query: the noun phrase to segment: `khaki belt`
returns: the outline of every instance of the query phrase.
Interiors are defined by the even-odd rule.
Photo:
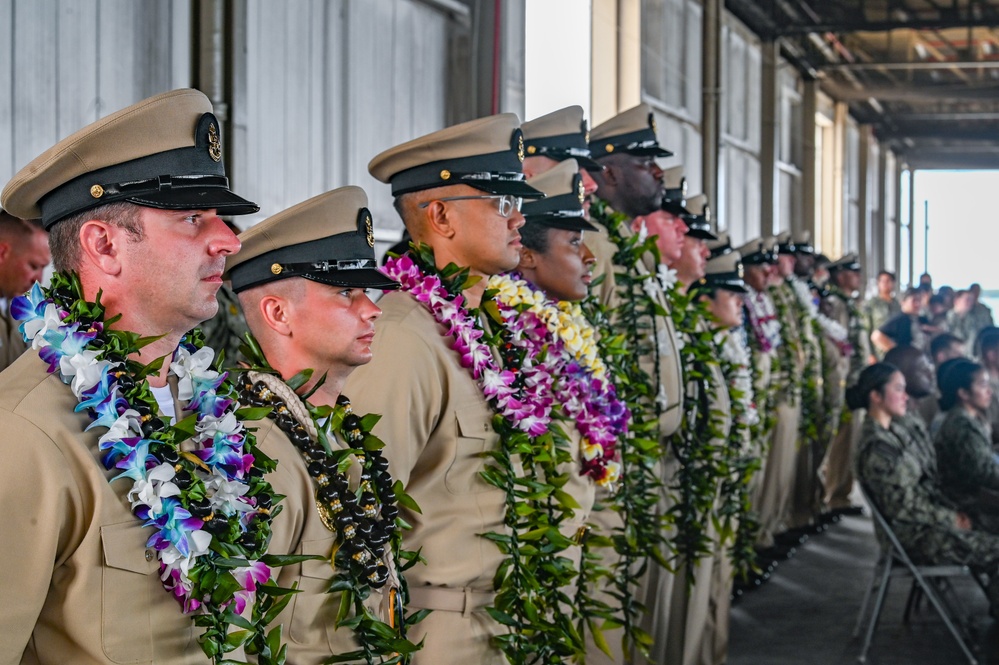
[[[481,592],[466,588],[458,589],[454,588],[423,586],[423,587],[410,587],[408,606],[412,608],[451,612],[458,612],[467,617],[473,612],[481,612],[487,606],[494,602],[495,594],[491,592]]]

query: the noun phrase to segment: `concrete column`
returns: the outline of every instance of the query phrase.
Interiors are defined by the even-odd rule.
[[[791,220],[791,227],[793,231],[807,230],[811,235],[814,244],[819,242],[816,232],[817,197],[818,191],[816,153],[816,122],[818,82],[814,80],[804,80],[802,99],[802,114],[803,156],[801,185],[802,189],[802,214],[800,220]]]
[[[590,127],[595,126],[617,114],[618,110],[618,79],[617,56],[618,51],[617,0],[593,0],[591,8],[592,15],[591,28],[591,74]]]
[[[915,227],[914,223],[915,217],[914,176],[914,170],[910,168],[908,172],[908,227],[909,231],[908,236],[908,253],[909,257],[908,276],[908,283],[911,287],[916,284],[914,248]]]
[[[858,186],[858,227],[857,231],[858,243],[857,249],[861,263],[861,283],[865,283],[869,273],[867,264],[870,252],[871,222],[871,205],[869,187],[869,170],[872,166],[869,160],[872,141],[871,127],[867,125],[858,126],[859,133]]]
[[[721,95],[720,82],[721,44],[723,0],[704,0],[703,6],[702,41],[703,100],[702,105],[702,189],[710,201],[715,202],[719,201],[718,164],[720,149],[720,99]]]
[[[846,221],[846,187],[844,186],[846,153],[846,124],[848,112],[848,106],[842,102],[837,102],[834,107],[833,146],[833,165],[831,174],[825,175],[832,178],[832,232],[833,246],[829,249],[836,255],[841,255],[845,252],[844,232]]]
[[[764,236],[772,234],[775,224],[780,223],[778,216],[779,207],[777,199],[779,193],[778,182],[777,164],[779,145],[778,127],[779,105],[779,73],[780,51],[777,41],[761,44],[762,57],[761,98],[761,147],[760,158],[761,180],[761,229]]]
[[[878,178],[879,190],[872,222],[872,246],[869,254],[871,263],[867,270],[867,278],[871,279],[880,271],[885,269],[885,246],[886,222],[889,213],[886,208],[887,202],[887,191],[890,177],[892,181],[891,186],[896,186],[894,175],[887,172],[887,164],[888,150],[886,146],[882,146],[879,155],[876,178]]]
[[[904,282],[905,276],[901,272],[901,213],[904,207],[909,205],[908,201],[903,202],[900,197],[904,166],[901,159],[897,158],[895,162],[895,168],[894,177],[896,190],[895,191],[895,240],[894,244],[895,252],[895,261],[894,263],[900,287]]]
[[[617,48],[617,111],[620,112],[641,103],[641,0],[617,0],[617,27],[618,31]]]

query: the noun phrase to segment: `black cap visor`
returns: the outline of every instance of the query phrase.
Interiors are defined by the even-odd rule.
[[[379,270],[372,268],[362,268],[358,269],[329,271],[312,271],[304,272],[300,276],[314,281],[332,286],[368,289],[395,290],[400,287],[399,283],[383,274]]]
[[[455,174],[451,182],[446,184],[464,184],[484,192],[500,195],[511,195],[528,199],[544,199],[546,194],[527,184],[525,180],[506,177],[502,174],[489,173],[490,178],[481,177],[486,174],[477,173],[468,175]]]
[[[686,235],[695,238],[708,241],[709,240],[718,240],[717,236],[713,233],[709,224],[701,222],[693,222],[687,219],[688,230]]]
[[[259,206],[222,187],[212,186],[190,186],[154,191],[127,197],[126,201],[142,206],[168,210],[204,210],[215,209],[219,215],[239,215],[252,214],[259,211]]]

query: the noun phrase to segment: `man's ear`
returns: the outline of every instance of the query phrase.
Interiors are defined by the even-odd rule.
[[[0,262],[4,261],[10,256],[12,248],[12,243],[8,241],[3,241],[5,242],[0,242]]]
[[[121,249],[128,240],[126,230],[99,219],[85,221],[80,229],[79,238],[82,257],[97,269],[107,275],[112,276],[120,274],[121,270]]]
[[[429,232],[448,239],[452,238],[455,234],[456,230],[451,217],[448,213],[448,208],[442,201],[432,200],[425,209],[425,225]]]
[[[270,294],[262,297],[257,305],[262,319],[266,325],[280,335],[287,336],[292,333],[290,302],[278,295]]]

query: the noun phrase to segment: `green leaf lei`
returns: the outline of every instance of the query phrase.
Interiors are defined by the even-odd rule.
[[[618,490],[608,501],[609,507],[620,514],[624,528],[611,535],[611,542],[618,557],[616,564],[602,569],[596,565],[593,584],[610,584],[620,607],[611,609],[591,608],[605,618],[604,627],[622,626],[625,653],[633,647],[647,655],[652,639],[637,623],[644,609],[635,598],[635,591],[651,560],[668,569],[673,550],[667,537],[668,525],[659,508],[662,485],[657,474],[664,453],[659,430],[660,407],[657,402],[660,360],[657,339],[656,318],[670,315],[646,289],[645,283],[651,279],[656,289],[660,287],[654,274],[641,275],[639,265],[649,253],[658,265],[660,255],[653,239],[627,233],[628,216],[612,210],[604,200],[595,199],[590,210],[591,218],[604,227],[616,250],[613,259],[619,306],[611,310],[603,307],[593,295],[583,303],[584,312],[599,332],[601,353],[615,380],[620,398],[631,412],[632,419],[628,438],[621,442],[621,476]],[[642,366],[642,358],[653,358],[653,377]]]
[[[688,581],[692,582],[695,565],[699,559],[711,554],[714,546],[708,533],[708,525],[713,524],[717,530],[721,546],[732,539],[739,510],[731,504],[738,498],[719,494],[721,486],[731,472],[731,462],[725,429],[725,418],[729,416],[712,409],[710,396],[718,391],[727,390],[727,385],[716,385],[719,351],[710,322],[711,316],[706,304],[698,298],[697,292],[683,293],[678,288],[667,291],[674,323],[684,342],[680,355],[689,389],[685,393],[683,420],[680,428],[670,439],[671,447],[680,464],[674,484],[670,488],[677,496],[670,510],[675,536],[677,566],[685,565]]]
[[[268,410],[267,417],[274,420],[301,454],[317,484],[316,503],[324,524],[338,537],[331,563],[335,572],[327,593],[340,593],[339,609],[334,621],[335,628],[350,629],[359,647],[353,651],[333,655],[326,663],[394,664],[411,662],[412,655],[422,647],[407,640],[406,630],[426,617],[429,609],[407,614],[408,587],[402,573],[418,563],[419,554],[403,549],[401,531],[410,527],[398,514],[397,502],[419,512],[415,503],[404,491],[400,482],[392,483],[387,471],[388,463],[380,453],[385,444],[370,432],[381,416],[369,415],[360,418],[352,413],[349,400],[340,395],[335,406],[315,406],[308,402],[308,394],[299,398],[316,432],[315,439],[290,411],[286,404],[261,383],[257,384],[250,378],[250,372],[280,376],[270,365],[253,335],[247,331],[240,352],[250,365],[239,378],[243,401]],[[390,590],[392,622],[388,624],[364,604],[374,588],[380,588],[389,572],[377,553],[387,546],[391,554],[389,561],[402,562],[394,573],[400,588]],[[306,369],[284,382],[292,392],[310,381],[314,370]],[[346,473],[354,461],[361,466],[361,483],[355,491],[347,488]],[[369,518],[347,519],[353,505],[359,506]],[[349,447],[337,448],[335,432]],[[379,511],[379,504],[383,526],[376,523],[374,517]],[[310,391],[310,395],[323,384],[324,376]],[[373,536],[375,553],[371,553]]]

